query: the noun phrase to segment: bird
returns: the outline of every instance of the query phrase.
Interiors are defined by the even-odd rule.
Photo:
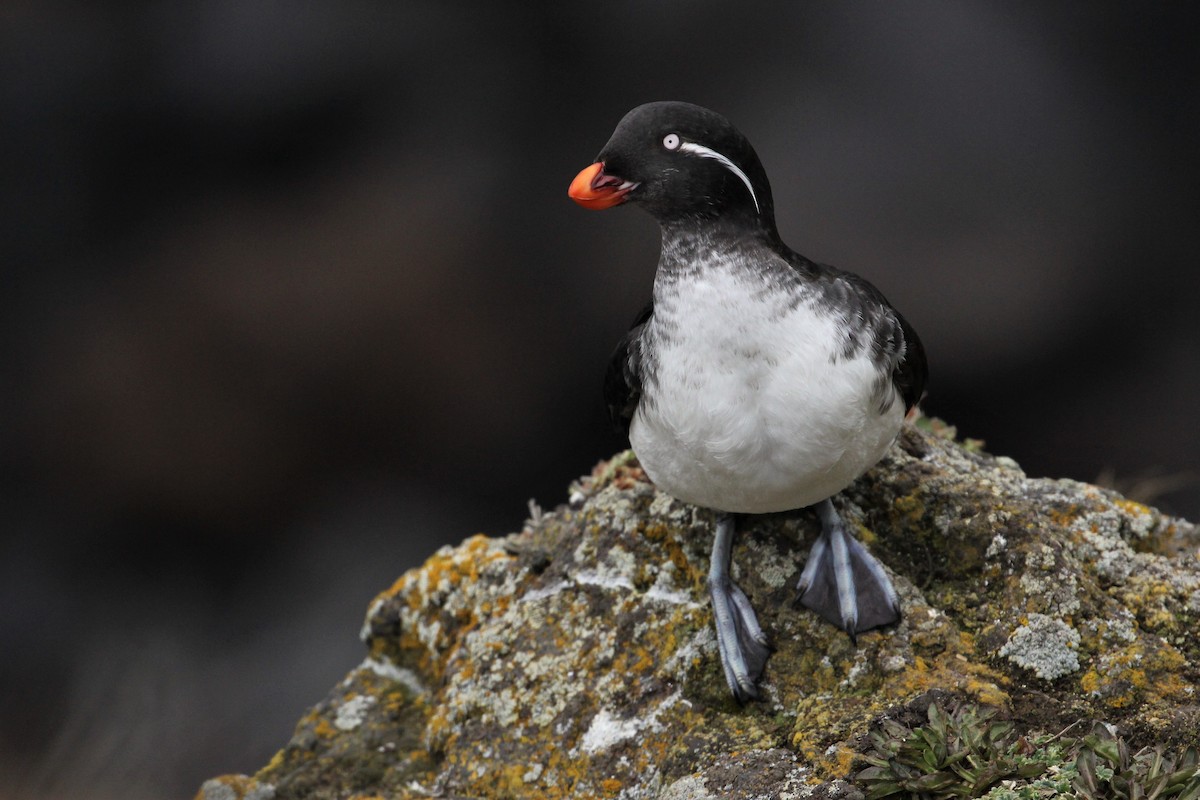
[[[796,601],[851,635],[896,623],[902,616],[898,594],[882,565],[850,533],[831,499],[887,454],[924,393],[928,372],[924,348],[913,327],[866,278],[807,259],[784,244],[777,230],[771,188],[764,168],[749,141],[722,114],[694,104],[668,100],[636,106],[623,117],[594,160],[569,183],[568,196],[581,206],[598,211],[629,203],[647,211],[661,226],[661,249],[650,301],[615,348],[604,379],[604,400],[614,424],[625,433],[642,469],[662,492],[715,513],[715,529],[707,582],[720,660],[728,688],[739,703],[760,697],[759,683],[772,648],[747,595],[731,578],[731,557],[738,521],[749,515],[812,507],[822,527],[796,583]]]

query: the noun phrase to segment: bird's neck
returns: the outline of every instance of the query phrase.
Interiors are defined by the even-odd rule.
[[[759,225],[753,226],[718,219],[714,220],[690,220],[661,223],[662,247],[658,272],[665,276],[681,276],[702,270],[708,265],[744,260],[762,249],[774,249],[778,243],[778,234]]]

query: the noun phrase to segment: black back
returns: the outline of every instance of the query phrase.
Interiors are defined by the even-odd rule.
[[[618,344],[611,357],[604,380],[604,397],[610,420],[617,431],[627,436],[631,421],[642,395],[642,366],[640,334],[654,312],[652,300],[640,312],[630,329]]]

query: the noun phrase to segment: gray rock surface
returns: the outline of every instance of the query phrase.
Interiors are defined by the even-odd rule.
[[[617,456],[571,487],[569,501],[546,513],[536,508],[521,532],[500,538],[472,537],[456,548],[444,548],[375,598],[362,629],[367,657],[298,723],[293,739],[256,775],[215,777],[199,791],[203,800],[377,797],[597,798],[739,798],[862,797],[853,780],[871,721],[937,692],[994,708],[1024,731],[1056,731],[1081,718],[1108,720],[1136,743],[1200,743],[1200,635],[1200,568],[1197,527],[1094,486],[1067,480],[1030,479],[1009,459],[990,456],[934,420],[905,428],[897,448],[837,499],[848,525],[890,567],[906,616],[896,628],[849,638],[792,603],[793,587],[819,525],[806,510],[751,518],[735,547],[735,577],[752,599],[776,648],[762,684],[765,700],[739,707],[730,697],[719,667],[704,584],[714,516],[656,492],[629,453]]]

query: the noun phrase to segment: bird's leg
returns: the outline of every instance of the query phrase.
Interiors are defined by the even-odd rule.
[[[811,550],[797,586],[797,598],[805,606],[813,610],[823,618],[846,631],[854,641],[856,633],[891,624],[900,619],[900,608],[897,593],[882,566],[857,540],[846,532],[844,524],[830,500],[826,499],[814,506],[823,529]]]
[[[719,513],[711,558],[708,585],[714,613],[717,643],[726,680],[734,696],[739,702],[758,697],[757,680],[761,675],[770,651],[769,645],[746,595],[731,579],[730,569],[735,521],[733,514]]]

